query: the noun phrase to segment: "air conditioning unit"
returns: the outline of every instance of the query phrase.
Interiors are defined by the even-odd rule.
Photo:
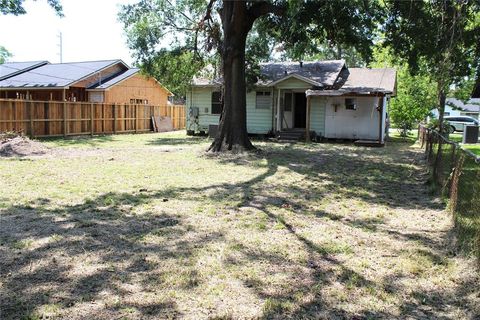
[[[465,144],[474,144],[478,143],[479,133],[479,126],[468,125],[464,127],[463,140],[462,142]]]

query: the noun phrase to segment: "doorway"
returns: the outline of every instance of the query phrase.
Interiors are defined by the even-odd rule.
[[[306,126],[306,97],[305,93],[295,93],[294,100],[294,128],[305,128]]]

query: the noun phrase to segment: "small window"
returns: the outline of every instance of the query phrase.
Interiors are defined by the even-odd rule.
[[[256,109],[270,109],[271,103],[270,91],[257,91],[256,94]]]
[[[345,104],[346,110],[356,110],[357,106],[356,108],[356,103],[355,99],[351,98],[346,98],[345,100]]]
[[[291,112],[292,110],[292,93],[285,93],[284,111]]]
[[[222,111],[221,94],[220,92],[212,92],[211,109],[211,114],[221,114]]]

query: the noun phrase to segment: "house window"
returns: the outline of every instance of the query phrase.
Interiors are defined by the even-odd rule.
[[[357,108],[355,99],[351,98],[346,98],[345,100],[345,104],[346,110],[356,110]]]
[[[292,100],[293,96],[292,93],[285,93],[284,110],[285,111],[289,112],[292,111]]]
[[[256,109],[269,109],[271,104],[271,92],[267,91],[257,91],[256,94]]]
[[[221,93],[219,92],[212,92],[211,101],[211,114],[221,114],[222,110],[221,97]]]

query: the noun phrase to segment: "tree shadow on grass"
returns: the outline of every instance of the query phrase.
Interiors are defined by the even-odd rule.
[[[391,233],[383,227],[381,220],[358,219],[350,221],[325,210],[309,210],[308,199],[336,194],[345,199],[361,199],[372,205],[381,204],[391,208],[409,208],[430,209],[439,207],[430,197],[421,200],[423,190],[422,181],[412,182],[411,175],[422,171],[409,165],[412,154],[402,150],[394,156],[385,155],[385,159],[359,154],[357,148],[343,153],[337,150],[305,149],[290,146],[282,150],[273,148],[253,157],[213,157],[212,161],[265,168],[262,173],[242,183],[214,183],[206,187],[180,187],[148,192],[128,193],[108,193],[72,206],[52,207],[49,200],[40,198],[28,205],[8,207],[2,210],[0,261],[2,281],[0,302],[2,317],[9,319],[31,315],[44,305],[60,305],[63,312],[94,318],[113,318],[129,315],[135,318],[150,319],[182,316],[175,294],[159,297],[154,294],[159,288],[177,293],[183,290],[190,291],[202,285],[196,259],[197,253],[211,245],[226,242],[236,248],[236,256],[227,256],[223,263],[225,268],[243,267],[260,261],[268,265],[268,269],[288,277],[286,285],[270,283],[260,276],[238,276],[243,286],[252,292],[263,305],[260,318],[339,318],[423,318],[443,316],[443,308],[465,308],[469,302],[465,297],[473,291],[468,283],[459,284],[455,292],[413,290],[398,306],[399,313],[364,310],[353,312],[324,292],[326,287],[338,286],[344,290],[378,290],[387,287],[396,295],[402,296],[409,291],[401,285],[407,277],[402,275],[374,281],[348,266],[345,256],[320,243],[313,241],[280,212],[288,208],[294,217],[313,217],[309,221],[322,224],[326,218],[350,227],[398,238],[407,243],[419,242],[429,250],[422,254],[435,263],[441,263],[446,253],[427,236]],[[294,261],[282,254],[260,246],[247,246],[218,232],[211,232],[189,223],[186,215],[156,211],[137,216],[134,209],[157,199],[184,201],[201,201],[206,198],[216,203],[231,199],[228,209],[236,213],[245,208],[260,211],[271,225],[279,226],[288,239],[307,254],[305,261]],[[296,184],[294,180],[286,185],[291,193],[275,194],[269,188],[284,188],[271,180],[282,170],[291,170],[301,179],[320,184],[329,181],[323,188],[311,189],[308,184]],[[273,236],[274,229],[266,227],[265,237]],[[129,301],[133,291],[137,296],[137,301]],[[400,189],[414,188],[411,192],[396,192]],[[220,304],[215,312],[222,315]],[[424,299],[432,294],[436,299]],[[233,222],[230,228],[239,228]]]
[[[14,319],[39,316],[39,307],[58,306],[82,318],[89,314],[94,318],[105,318],[118,317],[125,307],[143,318],[155,318],[161,315],[179,316],[172,299],[149,296],[144,301],[128,302],[118,302],[131,294],[130,286],[138,286],[133,290],[141,297],[143,291],[150,292],[149,285],[154,279],[148,279],[153,270],[160,270],[155,274],[159,278],[171,278],[175,280],[173,287],[183,288],[198,284],[198,280],[192,281],[193,273],[184,278],[176,278],[174,269],[169,270],[158,266],[167,261],[182,261],[183,265],[191,267],[195,262],[194,254],[212,242],[221,241],[223,235],[215,232],[202,232],[183,220],[182,216],[162,213],[148,214],[137,216],[132,212],[135,206],[149,202],[152,198],[142,194],[137,195],[117,193],[109,193],[77,205],[51,209],[46,199],[38,199],[34,204],[26,206],[13,206],[2,211],[0,230],[0,274],[2,281],[0,300],[2,319]],[[92,312],[93,305],[101,302],[107,305],[96,314]],[[149,238],[159,238],[154,242]]]

